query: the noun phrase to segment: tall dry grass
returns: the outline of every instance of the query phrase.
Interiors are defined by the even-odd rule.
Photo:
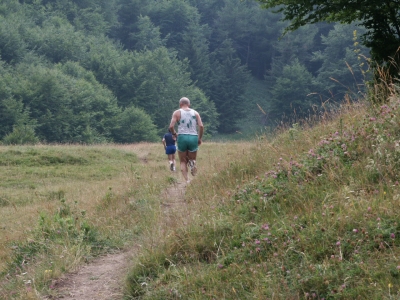
[[[0,197],[0,258],[1,278],[0,294],[1,298],[26,299],[38,299],[45,295],[52,295],[52,281],[65,272],[74,270],[84,262],[89,261],[98,254],[117,249],[127,249],[141,245],[144,252],[159,244],[165,237],[166,232],[163,221],[165,211],[163,205],[165,189],[183,180],[180,172],[171,173],[168,168],[168,162],[161,143],[157,144],[142,143],[131,145],[113,145],[91,146],[68,145],[8,146],[0,147],[0,162],[2,187]],[[198,163],[200,172],[217,172],[227,165],[226,157],[235,161],[237,152],[244,155],[251,146],[245,143],[241,145],[204,144],[199,152]],[[186,223],[185,216],[175,215],[168,224],[169,231]]]
[[[188,189],[186,196],[190,207],[185,220],[165,237],[159,236],[158,245],[139,257],[128,278],[127,298],[138,299],[325,299],[395,299],[400,297],[400,260],[400,231],[398,223],[400,158],[398,154],[400,103],[396,87],[384,84],[375,90],[385,92],[378,95],[379,101],[346,102],[334,111],[284,127],[273,137],[259,137],[248,152],[236,151],[217,164],[212,172],[204,171]]]

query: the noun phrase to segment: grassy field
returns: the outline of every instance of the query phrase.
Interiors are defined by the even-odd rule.
[[[155,144],[85,146],[74,145],[0,146],[0,267],[1,273],[0,299],[40,299],[40,295],[52,294],[50,287],[53,279],[102,253],[128,248],[150,234],[149,230],[158,222],[161,208],[160,204],[162,191],[181,179],[179,172],[173,174],[168,169],[168,163],[161,143]],[[205,143],[201,148],[198,162],[200,167],[207,166],[207,172],[215,172],[225,167],[230,159],[234,160],[247,152],[252,144],[223,144]]]
[[[52,295],[51,281],[99,254],[140,245],[124,284],[126,299],[395,299],[400,299],[400,99],[396,90],[384,85],[376,87],[369,97],[375,101],[348,102],[333,112],[283,128],[273,136],[260,136],[250,142],[204,143],[198,155],[199,174],[186,189],[184,210],[165,221],[162,194],[182,178],[179,173],[171,173],[161,144],[85,146],[32,146],[0,148],[1,185],[0,204],[0,239],[1,275],[0,299],[39,299],[44,295]]]
[[[165,238],[160,238],[158,246],[139,257],[128,277],[127,299],[400,299],[400,227],[399,223],[400,199],[399,173],[400,165],[400,100],[395,95],[384,103],[375,105],[365,102],[344,105],[334,114],[321,116],[318,121],[299,123],[283,130],[274,137],[255,140],[249,153],[237,159],[231,159],[213,173],[201,173],[187,194],[190,201],[191,214],[186,216],[185,226],[178,227]]]

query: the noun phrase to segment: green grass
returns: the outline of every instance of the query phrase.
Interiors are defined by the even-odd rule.
[[[393,89],[391,99],[381,99],[381,105],[368,102],[345,104],[333,114],[321,116],[320,120],[299,122],[268,136],[259,136],[251,142],[204,143],[200,148],[198,160],[199,173],[187,188],[183,201],[166,211],[162,209],[164,191],[182,179],[179,174],[171,174],[161,143],[140,145],[0,147],[1,170],[0,229],[2,268],[0,297],[15,299],[36,299],[41,295],[55,295],[50,287],[54,278],[101,253],[118,248],[131,248],[133,241],[140,245],[125,284],[125,299],[400,299],[400,226],[399,221],[400,201],[400,98]],[[36,285],[27,292],[26,278],[35,281]]]
[[[0,299],[38,299],[38,295],[52,295],[51,284],[53,279],[100,254],[129,246],[135,238],[141,234],[157,220],[155,216],[159,213],[159,195],[169,184],[170,173],[167,166],[163,167],[164,155],[162,151],[155,151],[156,145],[141,144],[121,146],[116,145],[84,146],[75,145],[5,146],[0,148]],[[35,282],[35,286],[25,284],[27,280]],[[150,157],[151,161],[145,164],[141,161]]]
[[[378,105],[369,105],[365,102],[342,106],[336,114],[312,124],[300,123],[284,130],[273,139],[257,139],[249,153],[230,161],[216,173],[201,174],[188,191],[192,213],[186,226],[176,228],[159,246],[140,258],[128,276],[127,299],[400,299],[400,293],[400,153],[400,97],[396,96]]]
[[[52,287],[53,281],[66,272],[72,271],[85,262],[89,262],[97,255],[122,249],[129,249],[138,244],[156,244],[165,237],[164,231],[180,226],[172,220],[167,229],[161,222],[165,189],[182,181],[180,172],[170,173],[168,161],[161,144],[144,144],[133,145],[105,145],[91,146],[69,145],[7,146],[0,146],[0,299],[40,299],[44,296],[55,296],[57,292]],[[198,165],[210,165],[210,173],[224,167],[224,158],[231,157],[233,161],[237,149],[229,144],[206,143],[201,147]],[[252,146],[248,143],[236,144],[244,153]],[[166,199],[174,202],[179,199]],[[143,251],[148,251],[145,245]]]

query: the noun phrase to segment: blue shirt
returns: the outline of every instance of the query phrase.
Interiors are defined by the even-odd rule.
[[[171,133],[166,133],[163,138],[165,140],[166,144],[166,146],[170,146],[175,145],[175,139],[174,141],[173,137]]]

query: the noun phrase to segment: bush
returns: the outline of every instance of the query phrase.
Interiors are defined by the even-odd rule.
[[[3,143],[7,145],[16,145],[33,144],[37,144],[40,140],[36,137],[35,132],[32,126],[23,125],[13,126],[13,131],[5,136],[3,139]]]

